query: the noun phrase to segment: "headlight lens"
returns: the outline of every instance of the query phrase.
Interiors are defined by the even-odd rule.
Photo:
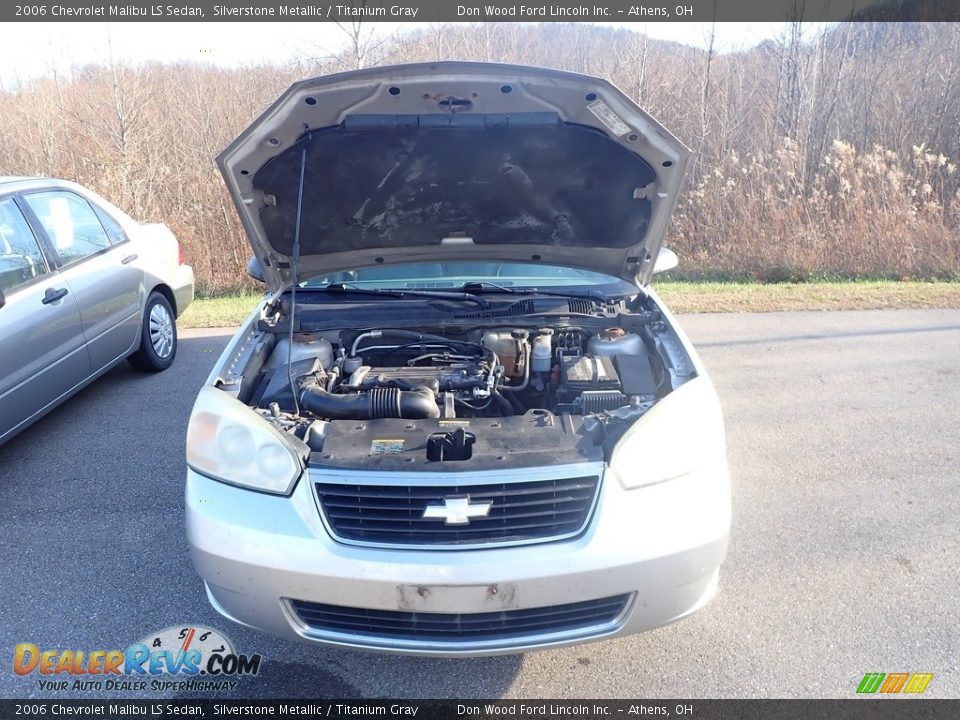
[[[284,495],[289,494],[303,470],[303,466],[296,438],[287,437],[255,412],[224,392],[206,385],[201,390],[193,409],[187,431],[186,455],[188,465],[198,472],[224,482],[266,492]]]
[[[718,399],[708,379],[700,376],[684,384],[661,400],[629,428],[615,446],[609,467],[627,490],[667,481],[687,475],[703,464],[705,458],[715,457],[718,451],[725,458],[723,421]]]

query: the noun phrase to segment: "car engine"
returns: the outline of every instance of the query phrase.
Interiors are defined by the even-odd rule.
[[[421,323],[397,322],[405,308],[396,305],[382,326],[359,325],[348,306],[331,315],[310,308],[290,330],[284,305],[268,306],[245,342],[236,348],[232,369],[217,382],[279,430],[296,436],[309,450],[312,462],[325,466],[399,468],[399,463],[466,460],[477,469],[579,462],[603,458],[626,428],[694,371],[675,350],[681,346],[657,311],[622,305],[565,307],[560,312],[544,311],[496,322],[501,309],[486,310],[478,317]]]
[[[535,408],[580,415],[601,412],[654,398],[658,383],[641,337],[614,327],[589,336],[580,330],[545,328],[530,329],[515,327],[471,332],[458,337],[401,329],[377,329],[356,333],[341,333],[334,343],[324,336],[306,335],[296,336],[292,349],[286,338],[278,341],[251,403],[276,413],[306,413],[327,420],[396,418],[413,419],[519,415]]]

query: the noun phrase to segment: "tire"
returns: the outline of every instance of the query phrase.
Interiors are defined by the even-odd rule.
[[[177,333],[175,317],[170,303],[161,293],[154,291],[148,296],[142,319],[141,339],[140,348],[127,359],[134,368],[144,372],[160,372],[170,367],[176,355],[177,345]]]

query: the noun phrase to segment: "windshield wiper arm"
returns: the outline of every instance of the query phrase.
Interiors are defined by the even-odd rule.
[[[533,287],[509,287],[486,281],[470,281],[461,286],[460,290],[466,293],[481,294],[489,288],[491,292],[524,295],[539,295],[586,299],[607,302],[614,298],[598,291],[564,292],[560,290],[543,290]]]
[[[474,303],[484,308],[489,307],[490,303],[487,299],[458,290],[410,290],[367,288],[360,288],[343,283],[332,283],[323,287],[317,288],[309,288],[310,290],[336,294],[353,294],[370,295],[384,297],[424,297],[447,300],[462,300]]]
[[[467,293],[478,294],[482,293],[487,288],[491,288],[498,292],[513,294],[525,294],[524,290],[512,287],[503,286],[489,281],[471,281],[465,283],[460,287],[460,291]]]

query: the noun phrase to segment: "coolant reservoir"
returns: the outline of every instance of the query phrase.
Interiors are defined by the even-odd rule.
[[[621,328],[614,327],[603,330],[589,339],[588,344],[588,353],[595,356],[634,355],[642,354],[644,350],[642,338],[636,334],[627,332]]]
[[[324,369],[328,369],[332,366],[334,355],[331,343],[325,338],[315,335],[295,336],[295,338],[290,355],[290,362],[316,358]],[[289,340],[285,337],[278,340],[272,353],[266,365],[266,369],[272,369],[286,364],[288,356]]]
[[[524,375],[524,352],[527,341],[525,331],[489,331],[483,334],[481,344],[496,354],[507,377],[516,378]]]
[[[552,328],[543,328],[533,340],[531,369],[535,372],[550,372],[552,363],[552,339],[554,332]]]

